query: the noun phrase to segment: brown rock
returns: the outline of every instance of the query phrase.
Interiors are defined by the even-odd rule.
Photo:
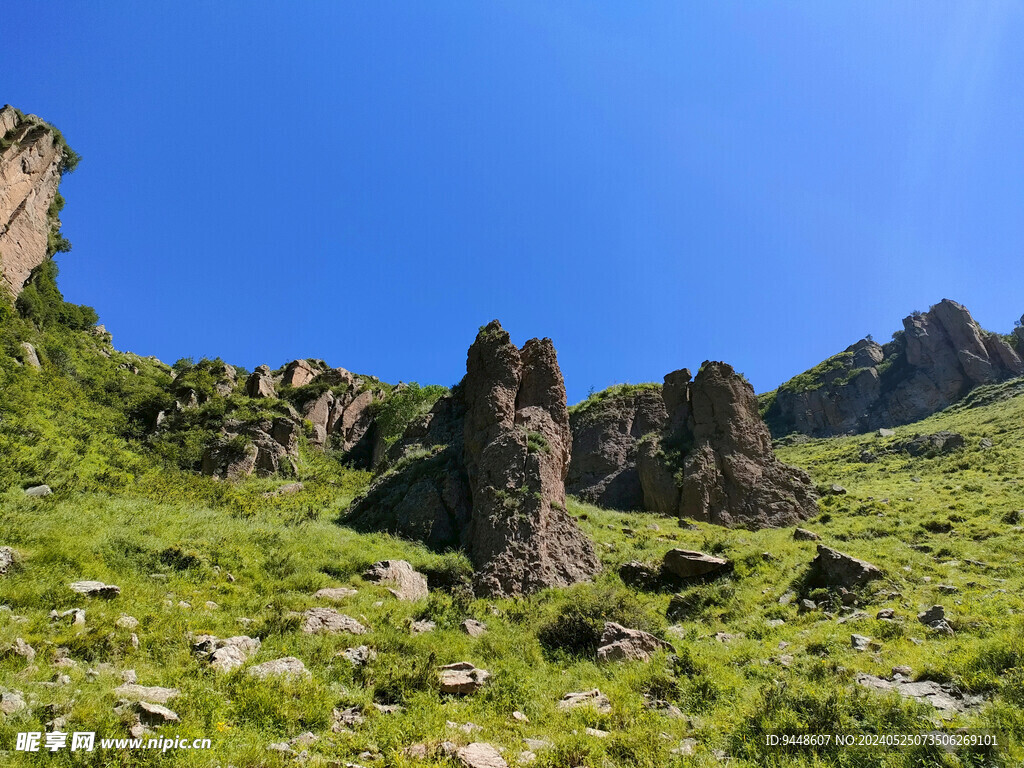
[[[577,407],[570,415],[573,451],[566,482],[566,491],[588,502],[607,508],[624,510],[643,509],[644,498],[638,466],[637,444],[644,435],[661,430],[667,418],[665,407],[658,387],[629,390],[592,403],[586,402]]]
[[[256,398],[276,398],[276,392],[271,371],[267,365],[261,365],[256,368],[246,381],[246,393],[249,397]]]
[[[13,107],[5,106],[0,110],[0,137],[4,142],[0,149],[0,273],[8,296],[13,300],[18,296],[33,270],[49,258],[49,236],[51,232],[59,232],[60,224],[56,214],[51,215],[51,206],[56,197],[61,176],[64,147],[53,128],[33,115],[21,116]]]
[[[509,768],[507,763],[495,747],[488,743],[476,742],[460,748],[456,752],[456,757],[460,765],[466,768]]]
[[[294,360],[287,364],[282,379],[282,384],[293,387],[300,387],[313,381],[318,375],[320,371],[316,368],[307,360]]]
[[[166,688],[154,686],[148,687],[130,683],[126,683],[113,690],[114,694],[120,698],[131,700],[153,702],[159,704],[163,704],[180,695],[180,690],[173,688]]]
[[[582,692],[571,692],[564,695],[557,705],[557,709],[564,710],[573,709],[583,707],[593,707],[599,714],[610,714],[612,710],[610,702],[606,696],[601,693],[599,689]]]
[[[471,637],[480,637],[487,633],[487,627],[483,623],[473,619],[467,619],[461,623],[460,628],[463,632]]]
[[[460,387],[467,407],[464,428],[464,454],[472,497],[473,513],[467,537],[469,551],[476,567],[475,586],[478,593],[497,596],[529,593],[551,586],[565,586],[588,578],[601,569],[592,546],[565,510],[564,484],[571,450],[571,436],[563,382],[551,340],[530,340],[519,351],[496,320],[481,330],[468,353],[467,374]]]
[[[681,579],[685,580],[718,576],[731,571],[733,566],[730,560],[712,556],[701,552],[678,549],[673,549],[666,553],[663,563],[663,570]]]
[[[598,661],[609,661],[632,660],[648,661],[653,654],[661,650],[672,651],[673,647],[668,643],[646,632],[635,629],[629,629],[613,622],[606,622],[597,653]]]
[[[817,548],[818,555],[812,563],[812,577],[815,582],[825,586],[843,587],[850,589],[882,577],[882,572],[874,565],[845,554],[826,546],[819,544]]]
[[[426,598],[429,593],[426,577],[418,572],[407,562],[403,560],[390,560],[378,562],[363,574],[364,579],[371,582],[385,585],[389,585],[389,591],[396,597],[401,600],[411,601]]]
[[[477,668],[469,662],[459,662],[440,667],[440,689],[442,693],[453,694],[468,694],[473,693],[485,685],[490,676],[489,672]]]

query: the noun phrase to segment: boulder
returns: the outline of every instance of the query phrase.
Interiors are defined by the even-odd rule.
[[[10,547],[4,546],[0,548],[0,576],[6,575],[8,572],[14,565],[17,559],[17,554],[15,550]]]
[[[668,643],[646,632],[635,629],[629,629],[613,622],[606,622],[597,652],[597,661],[616,661],[633,660],[648,661],[652,655],[659,651],[672,651],[673,647]]]
[[[944,607],[940,605],[935,605],[930,608],[918,614],[917,618],[919,622],[936,632],[943,634],[952,635],[954,632],[952,627],[946,618],[945,614]]]
[[[891,446],[891,450],[900,451],[905,451],[912,456],[934,456],[947,454],[963,448],[966,442],[961,434],[948,431],[941,431],[933,434],[925,435],[918,434],[909,439],[897,442]]]
[[[489,672],[477,668],[469,662],[459,662],[440,667],[440,689],[442,693],[463,695],[473,693],[483,687],[490,676]]]
[[[267,476],[282,472],[294,473],[297,452],[299,425],[286,416],[255,422],[244,422],[234,419],[227,419],[223,422],[220,434],[205,450],[201,465],[203,474],[234,480],[256,473],[261,476]]]
[[[34,369],[39,370],[41,369],[41,364],[34,346],[28,342],[21,342],[20,347],[22,351],[22,360],[24,364]]]
[[[780,463],[773,453],[769,431],[759,416],[757,400],[750,384],[725,363],[705,362],[694,380],[686,369],[667,374],[661,391],[669,418],[661,434],[641,442],[638,456],[640,475],[647,509],[720,525],[758,528],[792,525],[817,513],[816,495],[805,472]]]
[[[20,691],[0,691],[0,713],[6,716],[14,715],[28,708],[23,695]]]
[[[681,579],[686,580],[705,578],[713,578],[732,571],[733,564],[727,559],[715,557],[702,552],[679,549],[672,549],[666,553],[663,562],[663,571]]]
[[[970,712],[979,708],[983,702],[982,697],[963,694],[953,686],[930,681],[911,682],[902,675],[897,675],[890,681],[864,673],[858,673],[855,678],[857,683],[864,687],[884,693],[893,691],[905,698],[911,698],[934,707],[942,713],[950,715]]]
[[[377,656],[376,651],[365,645],[345,649],[341,655],[345,657],[354,667],[361,667],[365,666]]]
[[[143,686],[131,683],[126,683],[113,690],[114,694],[120,698],[129,700],[153,702],[163,704],[180,695],[180,690],[175,688],[167,688],[155,686]]]
[[[852,588],[861,586],[871,581],[882,577],[882,573],[879,568],[871,564],[840,552],[829,547],[819,544],[817,548],[817,556],[811,565],[812,573],[812,580],[822,586]]]
[[[149,727],[154,727],[170,723],[180,722],[179,716],[171,710],[159,704],[146,701],[138,701],[135,705],[135,710],[142,725]]]
[[[337,587],[335,588],[324,588],[317,591],[314,595],[314,599],[323,599],[335,601],[340,601],[355,595],[359,592],[355,589],[343,587]]]
[[[216,671],[227,672],[240,667],[261,648],[261,640],[247,636],[238,636],[222,639],[209,635],[200,635],[193,640],[193,650],[201,658],[205,658]]]
[[[637,444],[644,435],[661,430],[667,418],[659,387],[654,386],[625,390],[607,397],[584,402],[570,411],[570,426],[572,438],[572,455],[566,481],[566,491],[588,502],[610,509],[629,510],[643,509],[644,498],[638,466]]]
[[[314,608],[306,610],[303,614],[302,631],[307,634],[316,634],[325,633],[336,634],[340,633],[355,634],[365,634],[367,630],[362,624],[353,618],[329,608]]]
[[[73,591],[88,597],[111,598],[120,595],[120,587],[115,585],[109,585],[99,581],[93,581],[88,580],[75,582],[68,586]]]
[[[251,676],[261,679],[272,677],[304,677],[309,675],[302,661],[294,657],[285,657],[263,663],[249,668],[248,672]]]
[[[798,527],[794,529],[793,539],[799,541],[816,541],[820,539],[820,536],[816,533],[807,529]]]
[[[42,485],[30,487],[25,490],[25,496],[37,498],[48,496],[52,494],[52,490],[49,485]]]
[[[611,704],[607,697],[601,693],[599,689],[595,689],[588,691],[566,693],[557,704],[558,710],[566,710],[584,707],[591,707],[601,714],[610,714],[612,710]]]
[[[474,619],[467,619],[460,624],[460,629],[466,634],[474,638],[479,637],[487,633],[487,627],[481,622]]]
[[[388,560],[376,563],[363,574],[363,578],[370,582],[388,586],[388,591],[400,600],[411,601],[426,598],[429,594],[427,581],[426,577],[416,571],[406,560]]]
[[[457,749],[456,758],[459,764],[465,768],[508,768],[508,764],[495,747],[488,743],[476,742]]]
[[[286,365],[282,378],[282,384],[292,387],[300,387],[313,381],[321,371],[307,360],[294,360]]]
[[[256,398],[276,398],[277,394],[274,384],[272,373],[268,366],[262,365],[256,368],[246,381],[245,387],[246,393],[249,397]]]

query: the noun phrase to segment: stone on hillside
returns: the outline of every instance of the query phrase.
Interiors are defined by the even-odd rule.
[[[644,497],[637,462],[637,444],[644,435],[661,430],[668,418],[659,388],[643,388],[612,395],[598,401],[581,405],[570,414],[572,441],[572,454],[566,482],[566,491],[588,502],[605,508],[623,510],[643,509]]]
[[[271,677],[289,677],[293,678],[304,677],[309,675],[302,661],[294,657],[285,657],[250,667],[247,674],[260,679],[265,679]]]
[[[99,581],[91,581],[90,580],[74,582],[68,586],[73,591],[88,597],[111,598],[118,596],[120,593],[120,587],[115,585],[109,585]]]
[[[0,547],[0,576],[6,575],[15,563],[17,558],[17,554],[15,550],[6,546]]]
[[[917,618],[920,623],[937,632],[944,634],[950,635],[954,634],[953,629],[946,617],[944,607],[940,605],[935,605],[927,610],[918,614]]]
[[[693,382],[687,369],[667,374],[661,391],[669,418],[663,432],[642,442],[638,460],[646,508],[690,519],[729,526],[772,527],[795,524],[817,513],[816,494],[805,471],[781,463],[773,453],[770,433],[759,415],[757,399],[751,385],[724,363],[705,361]],[[686,445],[680,460],[681,466],[668,465],[662,445]]]
[[[406,560],[387,560],[376,563],[363,574],[363,578],[371,582],[388,586],[388,591],[400,600],[413,601],[427,597],[429,593],[426,577],[416,571]]]
[[[313,381],[319,375],[319,370],[312,365],[308,360],[295,360],[286,365],[282,379],[282,383],[288,386],[295,387],[300,387]]]
[[[610,702],[606,696],[601,693],[599,689],[582,692],[574,692],[566,693],[558,703],[556,708],[563,710],[573,709],[583,707],[593,707],[599,714],[610,714],[612,710]]]
[[[819,544],[817,548],[817,556],[811,565],[813,575],[815,580],[825,586],[843,587],[850,589],[882,577],[882,572],[874,565],[845,554],[826,546]]]
[[[440,689],[442,693],[453,694],[469,694],[475,692],[485,685],[491,674],[485,670],[479,669],[469,662],[458,662],[440,667]]]
[[[931,456],[947,454],[963,448],[967,442],[961,434],[948,431],[942,431],[926,435],[918,434],[906,440],[893,444],[892,449],[905,451],[912,456]]]
[[[465,634],[475,638],[486,634],[488,628],[483,623],[473,619],[467,619],[461,623],[460,628]]]
[[[38,498],[48,496],[52,494],[52,490],[49,486],[44,484],[27,488],[24,493],[28,497]]]
[[[597,661],[614,661],[633,660],[648,661],[652,655],[659,651],[672,651],[673,647],[668,643],[644,631],[635,629],[629,629],[613,622],[606,622],[597,652]]]
[[[140,623],[138,619],[129,615],[121,615],[115,622],[115,626],[122,629],[126,629],[130,630],[138,627]]]
[[[24,658],[27,663],[31,663],[36,658],[36,652],[32,646],[27,643],[24,639],[18,637],[8,649],[8,653]]]
[[[816,533],[807,529],[798,527],[794,530],[793,539],[799,541],[816,541],[820,539],[820,536]]]
[[[733,565],[728,559],[720,558],[702,552],[679,549],[672,549],[665,554],[663,562],[663,569],[674,576],[685,580],[705,578],[713,578],[732,571]]]
[[[476,742],[457,749],[456,756],[459,764],[465,768],[508,768],[508,765],[496,748],[490,744],[481,742]]]
[[[832,484],[829,489],[830,494],[835,495],[847,495],[847,489],[841,485],[837,484]]]
[[[19,691],[0,691],[0,713],[9,716],[22,711],[28,708],[22,693]]]
[[[359,668],[365,666],[377,656],[376,651],[363,644],[362,646],[347,648],[341,654],[355,667]]]
[[[895,436],[895,431],[891,429],[887,428],[879,428],[877,431],[877,435],[880,437],[891,437]]]
[[[67,622],[78,627],[84,627],[86,622],[86,612],[82,609],[78,608],[74,608],[63,611],[51,610],[48,618],[53,622]]]
[[[334,709],[332,712],[332,732],[340,732],[344,729],[359,726],[365,723],[365,718],[360,709],[356,707],[341,709]]]
[[[135,704],[137,714],[141,722],[145,726],[158,726],[167,724],[180,722],[179,716],[171,710],[159,704],[146,701],[140,701]]]
[[[853,634],[851,637],[851,644],[854,650],[861,651],[869,650],[868,649],[871,643],[871,639],[865,636],[857,634]]]
[[[262,646],[259,639],[246,636],[237,636],[221,639],[211,635],[198,635],[193,642],[193,650],[200,658],[204,658],[209,662],[211,667],[223,673],[240,667]]]
[[[661,584],[662,570],[655,566],[637,561],[630,561],[619,567],[619,576],[626,585],[639,589],[655,589]]]
[[[894,691],[904,698],[912,698],[920,702],[929,704],[946,715],[969,712],[980,707],[983,702],[982,697],[962,694],[952,686],[930,681],[912,682],[904,679],[902,675],[891,681],[864,673],[858,673],[855,682],[864,687],[883,692]]]
[[[303,616],[302,632],[309,634],[332,633],[365,634],[367,630],[363,625],[353,618],[329,608],[314,608],[304,611]]]
[[[428,620],[416,620],[411,622],[410,627],[411,634],[415,635],[432,632],[436,627],[436,623]]]
[[[247,395],[252,398],[274,398],[277,396],[273,381],[272,373],[268,366],[262,365],[257,367],[247,380],[245,387]]]
[[[341,601],[358,593],[356,589],[340,587],[334,588],[324,588],[317,591],[314,595],[314,599],[324,599],[337,601]]]
[[[24,364],[37,370],[41,370],[41,365],[36,351],[33,345],[27,342],[21,342],[20,346],[22,351],[22,359]]]
[[[167,688],[155,686],[143,686],[131,683],[126,683],[114,689],[114,694],[121,698],[130,700],[154,702],[158,704],[165,704],[171,699],[180,695],[180,690],[176,688]]]
[[[301,482],[293,482],[281,486],[275,489],[262,494],[263,498],[275,498],[280,496],[289,495],[300,492],[304,489],[304,484]]]
[[[220,434],[205,450],[201,464],[202,474],[234,480],[256,473],[261,476],[269,476],[283,471],[294,473],[297,450],[299,426],[291,419],[284,416],[255,422],[244,422],[234,419],[227,419],[223,422]]]

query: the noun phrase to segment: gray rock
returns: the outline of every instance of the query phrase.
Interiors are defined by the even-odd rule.
[[[304,677],[309,675],[302,661],[294,657],[284,657],[251,667],[248,672],[251,676],[261,679],[272,677]]]
[[[939,633],[950,635],[954,634],[952,627],[946,618],[943,606],[939,605],[934,605],[929,609],[918,614],[917,618],[920,623]]]
[[[88,597],[110,598],[117,597],[120,593],[120,587],[115,585],[109,585],[99,581],[87,581],[75,582],[69,585],[70,590]]]
[[[606,696],[601,693],[599,689],[594,689],[589,691],[566,693],[558,703],[557,708],[561,710],[566,710],[584,707],[593,707],[599,714],[610,714],[612,710],[610,702]]]
[[[363,574],[363,578],[370,582],[389,586],[389,591],[397,598],[401,600],[410,601],[426,598],[429,593],[426,577],[416,571],[406,560],[388,560],[376,563]]]
[[[361,635],[366,633],[366,628],[359,622],[353,618],[329,608],[313,608],[305,611],[303,617],[302,631],[308,634],[331,633],[331,634],[344,633]]]
[[[341,587],[324,588],[317,591],[314,595],[314,599],[323,599],[337,601],[341,601],[358,593],[356,589]]]
[[[200,658],[204,658],[209,662],[211,667],[222,672],[227,672],[240,667],[262,646],[259,639],[246,636],[237,636],[221,639],[211,635],[198,635],[193,642],[193,650]]]
[[[793,536],[794,540],[803,541],[816,541],[820,539],[820,536],[816,533],[807,529],[796,527]]]
[[[36,497],[34,498],[44,497],[52,494],[52,489],[47,485],[40,485],[27,488],[25,491],[25,495],[29,497]]]
[[[456,752],[457,763],[465,768],[508,768],[508,764],[493,745],[481,742],[476,742],[460,748]]]
[[[825,586],[843,587],[850,589],[863,585],[871,581],[882,577],[882,572],[876,566],[840,552],[834,549],[819,544],[817,548],[818,555],[812,563],[813,579]]]
[[[135,701],[145,701],[163,704],[180,695],[180,690],[175,688],[167,688],[155,686],[148,687],[128,682],[114,689],[114,694],[120,698]]]
[[[436,623],[428,620],[420,620],[416,621],[412,621],[410,625],[410,630],[413,635],[416,635],[431,632],[436,628]]]
[[[911,698],[930,705],[944,713],[950,714],[970,712],[978,708],[983,701],[981,697],[964,695],[952,687],[931,681],[912,682],[900,679],[889,681],[860,672],[856,677],[856,682],[860,685],[877,691],[886,692],[894,691],[904,698]]]
[[[674,576],[685,580],[718,576],[730,572],[733,566],[729,560],[712,556],[702,552],[679,549],[672,549],[666,553],[663,563],[663,569]]]
[[[474,638],[479,637],[487,633],[487,627],[483,623],[473,619],[467,619],[460,624],[460,629],[466,634]]]
[[[14,549],[4,546],[0,548],[0,576],[6,575],[15,563],[18,557],[17,553]]]
[[[861,651],[868,650],[872,639],[862,635],[854,634],[851,637],[851,645],[854,650]]]
[[[0,713],[9,716],[25,710],[29,707],[20,691],[0,691]]]
[[[376,652],[367,646],[364,645],[346,649],[341,653],[353,666],[358,668],[365,666],[371,661],[376,658]]]

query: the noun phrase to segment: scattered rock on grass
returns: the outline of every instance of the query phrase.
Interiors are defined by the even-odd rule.
[[[52,494],[52,489],[47,485],[41,485],[28,488],[25,491],[25,496],[37,498],[44,497]]]
[[[221,639],[211,635],[198,635],[193,642],[193,649],[196,654],[210,662],[211,667],[219,671],[226,672],[242,666],[249,657],[260,649],[261,643],[259,639],[246,636],[237,636]]]
[[[314,595],[314,599],[323,599],[339,601],[355,595],[359,592],[355,589],[343,587],[335,587],[333,588],[324,588],[317,591]]]
[[[354,667],[363,667],[371,661],[376,658],[377,652],[365,645],[349,648],[342,651],[340,655],[344,656]]]
[[[666,650],[670,651],[674,648],[668,643],[644,631],[635,629],[629,629],[613,622],[606,622],[597,652],[598,661],[609,661],[632,660],[648,661],[652,655],[660,650]]]
[[[460,627],[462,631],[471,637],[479,637],[487,633],[487,627],[483,623],[473,619],[467,619],[461,623]]]
[[[609,714],[612,710],[610,702],[606,696],[601,693],[599,689],[582,692],[571,692],[564,695],[557,705],[557,709],[564,710],[590,706],[594,708],[598,713],[605,714]]]
[[[672,575],[682,579],[693,579],[714,577],[731,571],[733,566],[729,560],[712,556],[702,552],[679,549],[672,549],[666,553],[663,563],[664,570]]]
[[[982,702],[982,697],[962,694],[952,686],[930,681],[909,682],[901,676],[889,681],[864,673],[856,675],[856,682],[865,687],[884,692],[895,691],[901,696],[926,703],[945,713],[967,712],[980,706]]]
[[[491,674],[485,670],[479,669],[469,662],[458,662],[441,667],[440,674],[440,688],[442,693],[463,695],[472,693],[484,686]]]
[[[252,676],[261,679],[265,679],[269,677],[305,677],[309,674],[302,661],[295,657],[284,657],[279,659],[268,661],[250,668],[247,672]]]
[[[460,748],[456,752],[456,757],[460,765],[466,768],[508,768],[508,764],[494,746],[488,743],[476,742]]]
[[[875,566],[826,546],[819,544],[817,548],[818,554],[811,566],[815,578],[825,586],[830,586],[851,588],[862,585],[872,580],[881,578],[882,574],[881,570]]]
[[[4,546],[0,548],[0,576],[6,575],[15,562],[17,557],[16,551],[10,547]]]
[[[304,620],[302,626],[302,631],[307,634],[329,633],[333,634],[344,633],[361,635],[366,633],[366,628],[359,622],[351,617],[328,608],[312,608],[303,613]]]
[[[428,596],[428,586],[426,577],[415,570],[406,560],[387,560],[376,563],[363,574],[364,579],[371,582],[389,586],[389,591],[399,600],[414,601]]]
[[[69,585],[70,589],[75,592],[88,597],[111,598],[118,596],[120,593],[120,587],[115,585],[109,585],[99,581],[86,580],[75,582]]]
[[[132,683],[126,683],[113,690],[114,694],[123,699],[138,701],[145,701],[163,704],[180,695],[180,690],[175,688],[167,688],[155,686],[143,686]]]
[[[820,539],[819,535],[816,533],[807,529],[798,527],[794,529],[793,539],[799,541],[816,541]]]
[[[929,609],[917,615],[918,621],[934,631],[944,634],[950,635],[954,634],[953,628],[949,623],[945,616],[944,607],[940,605],[934,605]]]

